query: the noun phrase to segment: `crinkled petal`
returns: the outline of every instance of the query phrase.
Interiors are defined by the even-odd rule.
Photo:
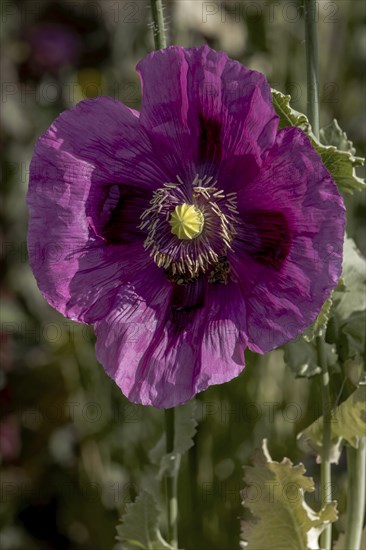
[[[137,227],[141,213],[148,206],[152,191],[166,179],[146,132],[141,128],[137,114],[113,99],[104,97],[81,102],[74,108],[63,113],[43,136],[38,140],[30,169],[30,179],[27,199],[30,213],[28,239],[30,263],[40,289],[48,302],[66,316],[79,321],[92,322],[109,312],[116,291],[126,276],[132,276],[136,261],[140,265],[143,249],[143,233],[138,234]]]
[[[170,285],[163,274],[153,272],[151,267],[134,280],[133,287],[125,288],[118,296],[119,304],[109,316],[95,325],[97,340],[97,356],[109,375],[113,378],[126,396],[133,402],[167,408],[172,407],[187,401],[210,385],[226,382],[237,376],[244,367],[244,350],[246,346],[245,324],[246,320],[244,301],[236,284],[220,285],[193,284],[178,288]]]
[[[328,295],[338,282],[342,264],[342,247],[345,223],[345,208],[336,186],[307,137],[300,129],[286,128],[279,132],[276,143],[270,152],[258,178],[242,188],[238,196],[242,224],[239,229],[236,250],[230,257],[230,262],[237,277],[246,303],[249,348],[260,353],[265,353],[295,337],[314,321]]]
[[[225,53],[215,51],[206,46],[197,48],[182,48],[177,45],[148,54],[137,66],[143,85],[143,95],[141,115],[140,119],[143,126],[158,140],[164,141],[167,136],[173,140],[177,158],[182,156],[186,165],[182,167],[188,177],[190,170],[207,173],[228,157],[251,155],[258,168],[265,153],[274,144],[278,123],[278,117],[273,109],[270,87],[261,73],[249,70],[236,61],[229,60]],[[169,75],[161,86],[161,79],[164,74]]]

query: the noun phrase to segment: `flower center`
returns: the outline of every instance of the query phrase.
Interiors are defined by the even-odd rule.
[[[185,203],[177,205],[172,213],[170,218],[171,232],[180,239],[187,240],[191,240],[199,236],[202,231],[204,223],[204,218],[203,214],[196,206]]]
[[[230,273],[230,266],[227,260],[227,255],[236,234],[235,226],[240,223],[236,206],[236,193],[225,193],[216,186],[217,182],[211,183],[213,178],[205,176],[201,178],[197,175],[192,182],[184,182],[178,175],[175,183],[164,183],[163,187],[154,191],[149,208],[144,211],[141,217],[140,229],[147,231],[147,237],[144,243],[145,250],[149,251],[156,264],[163,269],[170,281],[179,284],[191,284],[202,274],[206,275],[210,283],[227,283]]]

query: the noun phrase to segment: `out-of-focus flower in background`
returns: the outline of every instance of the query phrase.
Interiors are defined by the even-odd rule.
[[[19,457],[21,444],[19,422],[15,415],[9,415],[0,422],[0,458],[5,462],[13,462]]]
[[[44,72],[57,72],[65,67],[74,65],[79,61],[82,45],[80,35],[71,27],[61,24],[44,22],[36,24],[27,31],[27,42],[29,46],[29,68],[33,74],[40,74]]]
[[[79,3],[53,1],[38,10],[34,10],[33,20],[28,21],[23,31],[22,41],[19,45],[22,52],[20,67],[20,80],[36,80],[47,74],[58,76],[63,71],[88,67],[94,69],[104,62],[110,51],[110,38],[103,19],[95,11],[87,9],[87,4]]]

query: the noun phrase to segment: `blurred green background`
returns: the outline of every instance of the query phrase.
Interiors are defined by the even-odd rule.
[[[107,94],[138,110],[140,102],[140,87],[134,66],[153,47],[148,1],[101,0],[54,1],[50,0],[4,0],[2,7],[2,85],[1,114],[3,134],[2,185],[2,281],[0,394],[1,398],[0,450],[2,458],[0,520],[2,550],[36,550],[51,549],[106,550],[120,548],[115,540],[115,526],[121,513],[143,485],[143,475],[148,463],[148,453],[163,432],[163,411],[128,403],[95,359],[93,329],[67,321],[48,306],[42,298],[28,266],[26,248],[27,214],[25,203],[29,164],[36,139],[60,112],[88,97]],[[296,434],[320,415],[320,394],[317,380],[295,379],[283,360],[283,351],[277,350],[262,358],[248,353],[246,371],[233,382],[210,389],[197,397],[199,426],[195,444],[182,463],[179,484],[180,506],[180,546],[189,550],[233,550],[239,548],[242,477],[242,465],[248,462],[254,449],[266,436],[273,459],[289,456],[294,462],[304,461],[309,474],[318,479],[319,469],[312,457],[297,449]],[[264,72],[273,87],[292,95],[295,109],[306,110],[305,57],[302,2],[298,0],[204,2],[197,0],[167,1],[165,14],[170,43],[189,46],[207,43],[212,47],[226,50],[229,55],[251,68]],[[365,3],[361,0],[319,1],[319,30],[321,73],[321,125],[327,125],[335,116],[361,156],[366,144],[364,67],[366,59],[366,30]],[[347,198],[349,235],[353,236],[362,252],[366,252],[366,205],[364,193]],[[334,470],[334,497],[339,500],[340,518],[335,531],[344,528],[345,469],[344,458]],[[319,493],[315,491],[310,502],[317,510],[320,506]]]

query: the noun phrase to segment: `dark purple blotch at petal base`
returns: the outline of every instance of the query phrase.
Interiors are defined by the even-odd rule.
[[[215,119],[207,118],[201,113],[199,117],[200,132],[199,137],[199,148],[198,157],[200,162],[204,163],[208,161],[220,162],[223,153],[221,139],[221,122]]]
[[[279,271],[287,257],[291,246],[292,235],[288,222],[284,214],[280,212],[253,209],[244,216],[242,218],[243,227],[238,236],[238,243],[240,239],[248,254],[258,262]]]
[[[140,113],[106,96],[85,101],[60,115],[38,141],[31,164],[28,196],[29,216],[28,244],[31,267],[44,298],[66,317],[94,325],[97,337],[96,356],[130,401],[167,408],[181,404],[209,386],[233,379],[244,369],[244,349],[264,353],[297,336],[316,319],[324,300],[336,285],[341,272],[345,209],[335,184],[304,132],[295,128],[278,129],[278,117],[273,108],[270,88],[263,75],[205,46],[196,48],[171,47],[148,54],[138,65],[143,94]],[[183,244],[171,230],[169,219],[176,205],[186,202],[202,210],[205,223],[200,234]],[[188,267],[198,258],[197,268]]]

